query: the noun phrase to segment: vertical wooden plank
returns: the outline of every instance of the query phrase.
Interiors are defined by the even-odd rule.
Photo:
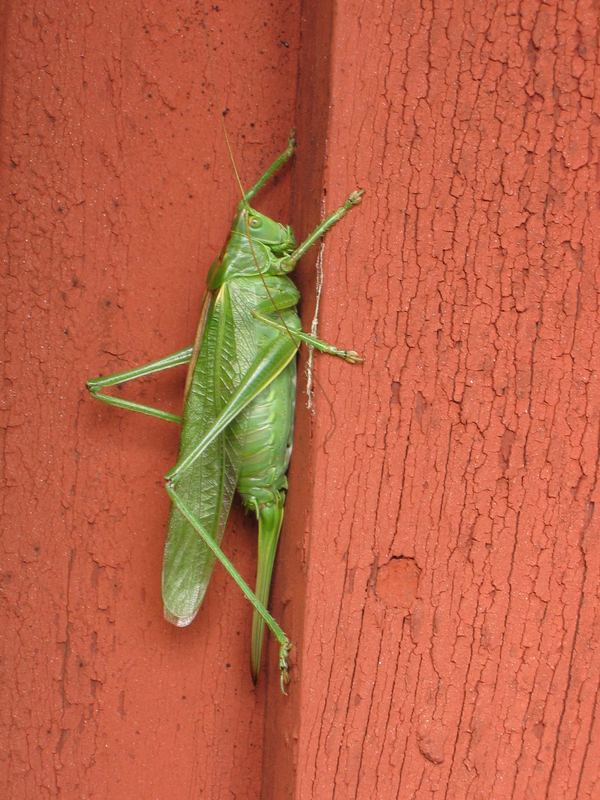
[[[271,673],[263,758],[263,704],[267,680],[253,693],[246,670],[249,610],[219,570],[202,615],[189,631],[173,631],[161,621],[158,578],[167,507],[160,480],[176,452],[176,433],[160,423],[92,406],[81,387],[90,373],[126,367],[181,347],[193,333],[206,268],[222,244],[236,194],[217,121],[222,107],[230,107],[229,128],[247,183],[285,140],[292,113],[298,34],[298,11],[258,1],[250,4],[129,4],[93,10],[74,4],[5,4],[6,43],[2,119],[3,185],[8,186],[3,240],[3,570],[2,793],[11,797],[244,797],[348,798],[397,797],[592,798],[596,796],[598,641],[597,455],[600,396],[598,391],[597,18],[592,0],[478,4],[463,0],[421,3],[305,2],[297,117],[299,140],[293,216],[300,234],[358,183],[368,190],[363,206],[327,238],[320,334],[365,352],[367,365],[360,369],[323,357],[317,359],[317,416],[300,411],[289,506],[272,606],[296,641],[290,699],[282,702]],[[254,570],[254,537],[238,515],[227,539],[228,548],[247,576]],[[136,397],[175,406],[183,380],[174,374],[137,388]],[[288,181],[260,206],[285,218]],[[311,260],[298,272],[310,321]]]
[[[369,4],[340,0],[334,3],[325,181],[328,205],[358,183],[368,190],[362,207],[348,226],[336,228],[326,245],[321,334],[326,339],[353,346],[367,357],[362,373],[324,356],[318,360],[317,416],[312,426],[306,591],[303,636],[299,652],[296,798],[549,798],[578,800],[597,796],[598,572],[597,464],[600,409],[598,291],[598,16],[593,2],[381,2]]]
[[[256,797],[260,792],[265,679],[255,692],[248,673],[250,608],[218,568],[206,604],[193,627],[179,631],[163,622],[160,601],[160,565],[168,507],[161,478],[176,456],[178,432],[165,423],[101,407],[83,391],[87,377],[117,370],[175,351],[193,338],[207,269],[224,242],[237,194],[218,116],[228,106],[228,127],[243,179],[248,183],[285,143],[293,114],[299,15],[292,5],[265,2],[216,4],[150,2],[89,5],[28,1],[5,4],[6,44],[2,111],[3,259],[3,535],[2,544],[3,632],[1,795],[13,798],[193,798]],[[256,562],[254,528],[237,513],[226,540],[229,551],[250,579]],[[176,408],[184,375],[172,374],[126,390],[128,395]],[[289,200],[289,175],[261,198],[261,208],[285,219]]]
[[[304,619],[306,602],[330,602],[328,597],[307,596],[306,582],[309,565],[309,547],[313,536],[319,536],[312,523],[315,474],[313,428],[315,421],[306,406],[306,348],[301,348],[298,364],[298,384],[293,455],[291,463],[285,520],[279,547],[271,602],[273,611],[292,639],[293,647],[290,657],[291,680],[286,701],[282,703],[270,697],[265,718],[262,800],[282,800],[297,796],[297,774],[302,765],[298,762],[305,698],[301,688],[305,674]],[[330,1],[318,2],[309,1],[302,4],[297,92],[296,127],[298,145],[293,167],[291,220],[298,242],[304,238],[339,197],[329,199],[324,196],[324,165],[329,117],[331,45],[333,6]],[[316,274],[315,267],[319,246],[307,253],[292,275],[302,294],[301,311],[304,329],[309,331],[315,307]],[[346,232],[356,220],[341,222]],[[271,662],[275,655],[274,645],[271,641]]]

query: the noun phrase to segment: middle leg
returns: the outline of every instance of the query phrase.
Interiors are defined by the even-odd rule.
[[[301,341],[309,345],[322,352],[339,357],[350,363],[362,363],[364,359],[352,350],[343,350],[316,337],[303,331],[289,328],[282,323],[276,321],[256,310],[253,310],[252,315],[261,322],[283,332],[285,332],[294,339]]]

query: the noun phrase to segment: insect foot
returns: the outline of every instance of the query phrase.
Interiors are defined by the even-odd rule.
[[[345,206],[347,208],[349,208],[360,203],[363,196],[366,190],[359,188],[350,194],[346,201]]]
[[[279,662],[280,676],[280,686],[282,694],[287,695],[286,687],[289,682],[289,674],[287,658],[291,649],[292,645],[290,641],[286,639],[280,646]]]
[[[364,363],[364,358],[354,351],[344,351],[342,356],[347,363],[355,364]]]

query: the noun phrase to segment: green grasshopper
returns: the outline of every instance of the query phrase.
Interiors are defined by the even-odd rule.
[[[283,692],[288,681],[287,657],[292,643],[267,609],[272,571],[283,518],[287,483],[286,474],[291,454],[296,382],[296,355],[301,342],[354,364],[363,360],[353,351],[341,350],[303,331],[296,308],[301,295],[288,276],[304,253],[361,200],[362,190],[353,191],[343,205],[323,220],[298,247],[291,228],[260,214],[249,203],[292,155],[295,147],[293,133],[284,152],[272,163],[251,189],[242,193],[227,244],[209,269],[206,294],[194,345],[162,359],[125,372],[89,380],[87,385],[92,395],[105,403],[182,424],[179,460],[164,478],[172,506],[162,572],[162,590],[165,618],[176,626],[186,626],[193,620],[204,597],[216,558],[220,561],[254,607],[251,647],[251,673],[255,682],[260,668],[265,622],[279,643],[280,684]],[[103,389],[188,363],[183,416],[102,393]],[[236,488],[246,509],[252,509],[258,520],[258,561],[255,593],[248,587],[220,546]]]

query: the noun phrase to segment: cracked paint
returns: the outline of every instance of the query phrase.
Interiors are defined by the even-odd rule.
[[[190,1],[174,6],[125,3],[116,10],[35,3],[9,4],[2,120],[5,186],[3,392],[0,411],[4,471],[2,607],[9,633],[2,703],[2,795],[26,798],[157,797],[340,799],[463,798],[582,800],[598,797],[598,551],[599,339],[598,14],[593,0],[497,1],[441,0],[274,4],[205,4]],[[246,183],[287,136],[297,100],[299,142],[289,214],[301,235],[328,205],[358,185],[367,193],[348,226],[331,231],[324,257],[319,334],[353,347],[367,358],[359,373],[320,356],[315,359],[315,418],[299,411],[288,511],[274,588],[275,610],[293,634],[292,682],[286,702],[249,685],[244,663],[249,610],[218,572],[201,618],[184,634],[163,625],[157,589],[167,507],[160,480],[177,452],[173,430],[90,404],[82,389],[85,378],[157,357],[187,344],[195,327],[205,271],[222,244],[236,194],[216,116],[225,107]],[[176,405],[182,381],[172,376],[138,387],[136,398]],[[249,575],[254,547],[236,515],[225,545]],[[285,177],[264,208],[286,218],[289,186]],[[314,286],[308,258],[299,271],[308,321]]]
[[[3,459],[1,593],[2,631],[0,796],[8,798],[44,798],[224,797],[259,791],[262,765],[261,747],[267,677],[255,691],[248,675],[246,646],[251,614],[243,599],[217,574],[200,623],[181,635],[163,621],[160,600],[160,564],[168,511],[161,478],[177,452],[176,431],[98,408],[83,389],[86,379],[172,352],[193,339],[206,273],[227,232],[238,193],[220,126],[220,111],[229,106],[228,129],[244,181],[249,181],[286,141],[293,118],[299,20],[286,3],[225,4],[69,3],[6,3],[3,19],[2,173],[3,341],[0,425]],[[182,394],[183,374],[136,387],[137,396],[176,407]],[[254,565],[254,544],[237,512],[229,534],[231,555],[249,575]],[[289,216],[290,172],[263,198],[265,211],[286,220]],[[247,74],[252,74],[256,91],[247,90]],[[252,62],[233,55],[248,52]]]

